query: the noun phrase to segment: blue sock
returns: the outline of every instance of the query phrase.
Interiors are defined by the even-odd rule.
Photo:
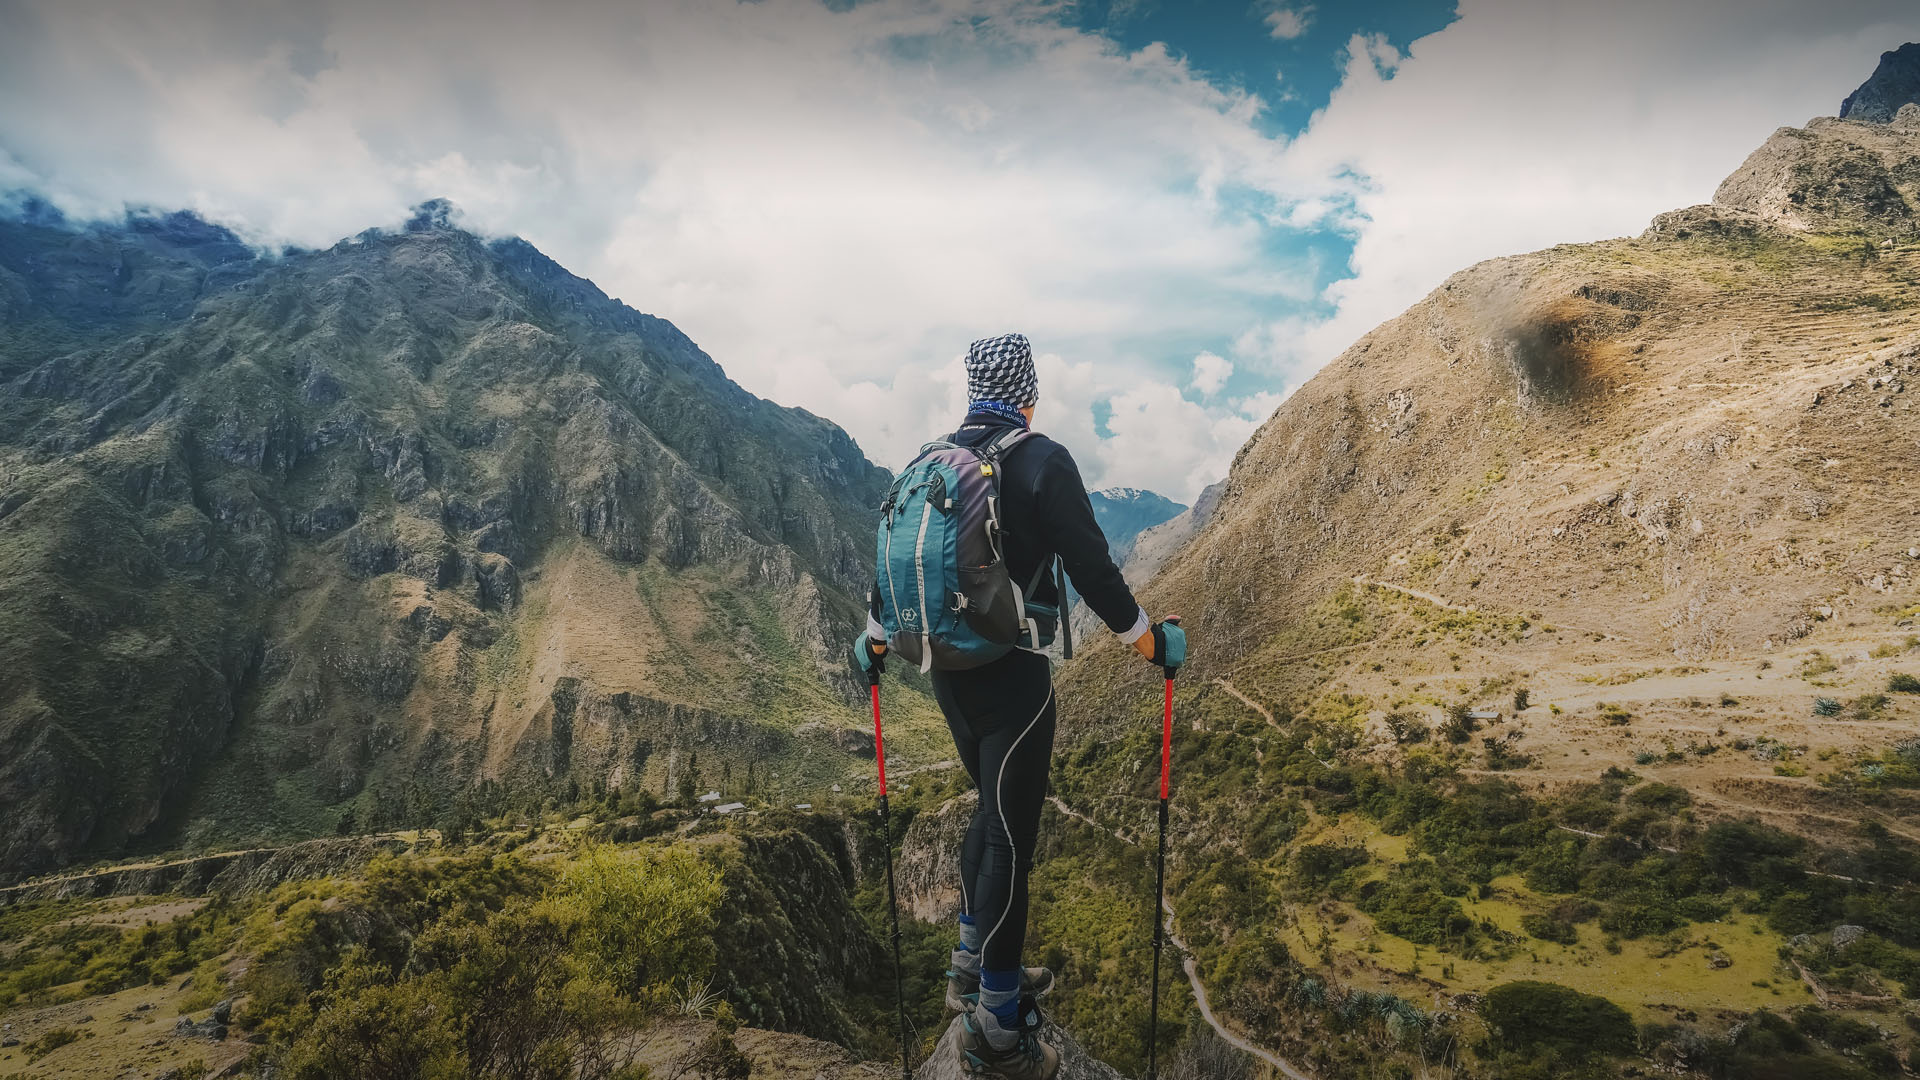
[[[1018,968],[1010,970],[982,970],[980,977],[981,986],[980,1003],[991,1011],[1000,1021],[1003,1027],[1010,1028],[1017,1026],[1021,972]]]
[[[960,947],[969,952],[978,952],[980,945],[980,933],[975,918],[962,913],[958,918],[960,926]]]

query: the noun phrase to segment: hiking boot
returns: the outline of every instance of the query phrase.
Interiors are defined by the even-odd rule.
[[[1032,998],[1023,995],[1020,1001],[1018,1027],[1011,1030],[1003,1027],[997,1015],[975,1003],[962,1013],[963,1031],[958,1044],[964,1070],[969,1076],[1005,1080],[1051,1080],[1061,1064],[1057,1049],[1037,1038],[1042,1017]]]
[[[946,1007],[953,1012],[964,1012],[978,995],[980,962],[979,953],[956,948],[952,954],[947,972]],[[1054,974],[1045,967],[1023,967],[1020,990],[1023,994],[1037,998],[1047,995],[1054,987]]]

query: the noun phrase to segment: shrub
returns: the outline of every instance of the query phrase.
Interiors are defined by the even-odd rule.
[[[1362,865],[1369,861],[1369,854],[1362,845],[1309,844],[1299,847],[1293,858],[1293,877],[1298,884],[1312,888],[1323,888],[1348,869]]]
[[[352,962],[333,973],[324,992],[324,1004],[289,1055],[289,1074],[299,1080],[322,1080],[329,1077],[353,1076],[376,1080],[453,1080],[462,1074],[452,1004],[438,982],[414,979],[395,982],[386,969]]]
[[[1627,802],[1671,813],[1691,806],[1693,800],[1689,792],[1677,786],[1658,782],[1653,782],[1635,789],[1627,795]]]
[[[1828,697],[1816,697],[1813,702],[1813,713],[1825,717],[1832,717],[1840,714],[1844,706],[1836,699]]]
[[[650,856],[594,845],[577,855],[562,873],[558,905],[578,922],[577,951],[585,969],[626,994],[637,995],[652,987],[708,973],[714,961],[714,912],[722,896],[718,872],[691,850],[676,848]]]
[[[29,1060],[36,1059],[80,1039],[83,1035],[79,1030],[69,1027],[58,1027],[49,1030],[24,1046]]]
[[[1528,980],[1505,983],[1487,992],[1480,1009],[1500,1047],[1520,1051],[1552,1050],[1577,1061],[1591,1056],[1629,1053],[1635,1046],[1636,1030],[1628,1012],[1610,1000],[1548,982]]]
[[[1710,826],[1702,838],[1702,848],[1709,870],[1734,884],[1743,885],[1787,881],[1800,877],[1799,869],[1792,861],[1804,849],[1805,843],[1800,838],[1772,827],[1751,821],[1720,821]]]
[[[1889,677],[1888,690],[1892,692],[1907,693],[1920,693],[1920,678],[1908,673],[1895,673]]]
[[[1473,732],[1478,729],[1478,722],[1472,717],[1470,706],[1464,703],[1457,703],[1449,708],[1446,720],[1441,724],[1440,732],[1450,743],[1463,744],[1469,741]]]
[[[1525,712],[1530,706],[1530,691],[1526,688],[1519,688],[1514,692],[1513,701],[1515,712]]]
[[[1522,929],[1531,936],[1539,939],[1562,944],[1574,944],[1578,938],[1578,932],[1573,923],[1542,913],[1530,913],[1522,916],[1521,923]]]
[[[1397,744],[1411,744],[1423,742],[1428,738],[1429,730],[1426,724],[1415,714],[1404,711],[1393,711],[1385,716],[1383,721]]]

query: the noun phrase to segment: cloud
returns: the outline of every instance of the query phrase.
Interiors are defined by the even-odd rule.
[[[1588,4],[1460,0],[1458,21],[1400,51],[1378,36],[1351,37],[1340,87],[1294,139],[1263,135],[1258,96],[1216,85],[1160,44],[1133,51],[1060,23],[1060,5],[1042,0],[879,0],[832,9],[814,0],[383,4],[373,0],[257,0],[240,16],[226,0],[0,0],[0,187],[36,186],[74,215],[116,215],[126,203],[194,208],[258,240],[323,245],[373,224],[398,222],[422,198],[452,197],[476,228],[522,235],[634,306],[675,320],[749,390],[842,422],[875,460],[897,465],[959,410],[958,354],[972,338],[1019,329],[1042,351],[1042,426],[1068,442],[1092,485],[1131,484],[1190,499],[1280,398],[1348,344],[1470,263],[1491,256],[1638,232],[1656,212],[1701,201],[1774,127],[1831,112],[1889,46],[1920,37],[1920,14],[1908,0],[1706,0]],[[1270,31],[1302,31],[1328,12],[1296,4],[1256,8]]]
[[[1203,351],[1194,358],[1191,383],[1203,395],[1211,396],[1219,391],[1233,372],[1232,362],[1210,351]]]
[[[1311,4],[1297,7],[1277,6],[1265,14],[1263,20],[1273,40],[1294,40],[1305,34],[1312,20],[1314,8]]]
[[[898,463],[953,414],[942,366],[972,338],[1015,329],[1090,370],[1085,430],[1092,443],[1091,402],[1170,373],[1197,345],[1257,319],[1279,299],[1313,295],[1312,268],[1275,265],[1264,243],[1272,225],[1220,196],[1277,176],[1281,147],[1252,128],[1253,98],[1212,85],[1160,45],[1125,53],[1105,38],[1061,26],[1050,6],[1010,0],[896,0],[833,11],[811,0],[490,5],[262,2],[237,19],[221,0],[29,0],[9,6],[9,33],[0,45],[0,171],[29,173],[69,213],[107,216],[127,202],[196,209],[257,239],[321,246],[373,224],[399,221],[414,201],[446,195],[485,231],[522,235],[617,297],[678,323],[749,390],[841,421],[875,460]],[[1139,483],[1088,445],[1093,483]]]
[[[1657,212],[1708,201],[1716,185],[1776,128],[1835,113],[1840,99],[1871,72],[1881,51],[1920,36],[1920,10],[1907,0],[1842,0],[1815,6],[1792,0],[1626,0],[1609,4],[1543,4],[1530,0],[1461,0],[1457,22],[1413,43],[1404,57],[1380,39],[1354,36],[1342,85],[1286,152],[1287,187],[1343,205],[1354,244],[1349,273],[1334,280],[1322,295],[1330,313],[1318,318],[1283,316],[1240,334],[1233,351],[1242,364],[1292,376],[1311,373],[1374,326],[1402,311],[1459,269],[1490,257],[1640,232]]]

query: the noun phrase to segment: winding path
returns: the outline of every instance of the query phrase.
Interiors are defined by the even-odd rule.
[[[1362,575],[1355,575],[1352,579],[1353,583],[1366,587],[1374,587],[1408,596],[1441,608],[1469,614],[1478,614],[1478,608],[1452,603],[1435,594],[1392,583],[1382,581]]]
[[[1281,730],[1279,724],[1268,710],[1245,695],[1235,687],[1224,677],[1217,677],[1214,681],[1230,694],[1248,707],[1261,715],[1269,725],[1277,730]]]
[[[1213,1012],[1193,954],[1176,930],[1174,910],[1164,896],[1161,901],[1165,934],[1180,953],[1183,968],[1202,1017],[1221,1039],[1243,1052],[1271,1066],[1289,1080],[1317,1080],[1287,1061],[1253,1043],[1232,1030]],[[1139,846],[1138,842],[1074,809],[1057,796],[1049,796],[1049,802],[1061,813],[1109,835],[1130,846]]]
[[[1162,903],[1166,936],[1178,950],[1198,1008],[1202,1016],[1220,1038],[1245,1053],[1267,1063],[1289,1080],[1316,1080],[1312,1076],[1299,1070],[1290,1063],[1231,1031],[1212,1011],[1205,988],[1197,972],[1197,963],[1191,951],[1175,929],[1174,913],[1170,903],[1163,898]]]

